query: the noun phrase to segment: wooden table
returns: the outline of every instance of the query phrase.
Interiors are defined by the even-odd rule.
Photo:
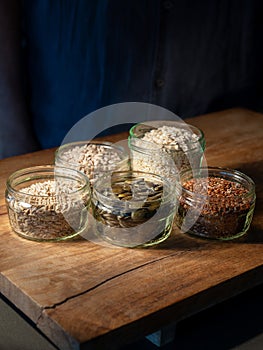
[[[155,248],[141,249],[109,248],[82,239],[61,243],[38,243],[23,239],[11,231],[4,200],[5,181],[12,172],[23,167],[53,162],[54,150],[47,150],[2,160],[0,164],[0,184],[1,192],[0,205],[1,235],[0,256],[0,289],[2,294],[21,311],[60,349],[90,349],[88,348],[116,349],[120,346],[154,332],[168,324],[176,322],[263,282],[263,132],[263,115],[245,109],[232,109],[220,112],[193,118],[189,122],[203,129],[207,142],[206,158],[208,165],[228,167],[239,169],[253,178],[256,184],[257,201],[255,213],[249,234],[242,241],[223,243],[191,238],[175,230],[167,241]]]

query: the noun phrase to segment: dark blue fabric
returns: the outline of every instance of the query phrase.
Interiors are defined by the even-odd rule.
[[[142,0],[25,0],[23,4],[24,16],[25,55],[28,73],[28,98],[37,137],[43,148],[59,145],[68,130],[80,119],[92,111],[104,106],[120,102],[133,101],[148,102],[166,107],[183,118],[233,106],[258,107],[262,99],[263,58],[262,41],[263,28],[262,13],[263,1],[231,0],[198,1],[192,0],[178,1]]]

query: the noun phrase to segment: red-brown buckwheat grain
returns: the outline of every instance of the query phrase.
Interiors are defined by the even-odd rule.
[[[224,239],[233,237],[239,233],[243,228],[245,224],[247,215],[252,207],[251,198],[249,198],[247,189],[239,183],[222,178],[216,177],[210,177],[206,178],[196,178],[183,182],[183,188],[184,190],[180,200],[179,213],[179,226],[189,210],[193,210],[193,214],[202,206],[200,214],[191,229],[191,233],[210,238],[222,238]]]

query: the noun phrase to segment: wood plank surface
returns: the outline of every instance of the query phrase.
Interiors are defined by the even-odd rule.
[[[257,203],[252,225],[248,235],[241,240],[225,243],[190,238],[174,228],[172,235],[167,241],[154,248],[140,249],[131,249],[108,247],[96,244],[82,238],[60,243],[44,243],[32,242],[19,237],[10,230],[4,199],[5,182],[9,174],[18,169],[32,165],[52,163],[54,158],[54,149],[11,158],[0,161],[0,235],[1,239],[0,252],[0,290],[8,299],[30,318],[39,329],[55,344],[61,349],[87,349],[91,348],[112,349],[155,331],[171,322],[175,322],[263,282],[263,130],[263,115],[243,109],[233,109],[189,119],[188,122],[201,128],[205,134],[207,145],[205,156],[208,165],[236,168],[252,177],[256,184]],[[124,138],[126,134],[114,136],[113,141]]]

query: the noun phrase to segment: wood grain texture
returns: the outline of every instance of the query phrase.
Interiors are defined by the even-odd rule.
[[[154,248],[142,249],[132,249],[105,247],[88,241],[82,238],[62,243],[40,243],[28,241],[19,237],[10,230],[4,202],[5,183],[7,176],[17,169],[33,165],[51,163],[54,158],[54,149],[2,160],[0,169],[0,235],[1,239],[0,252],[0,288],[2,293],[34,322],[49,339],[63,350],[96,348],[115,349],[120,345],[155,331],[169,323],[177,321],[245,290],[263,281],[263,148],[263,115],[243,109],[233,109],[191,119],[189,122],[203,129],[207,141],[206,160],[209,165],[235,168],[243,171],[254,179],[256,185],[257,201],[255,214],[249,234],[239,241],[224,243],[191,238],[182,234],[174,228],[172,236],[165,242]],[[125,138],[126,134],[114,136],[114,141]]]

